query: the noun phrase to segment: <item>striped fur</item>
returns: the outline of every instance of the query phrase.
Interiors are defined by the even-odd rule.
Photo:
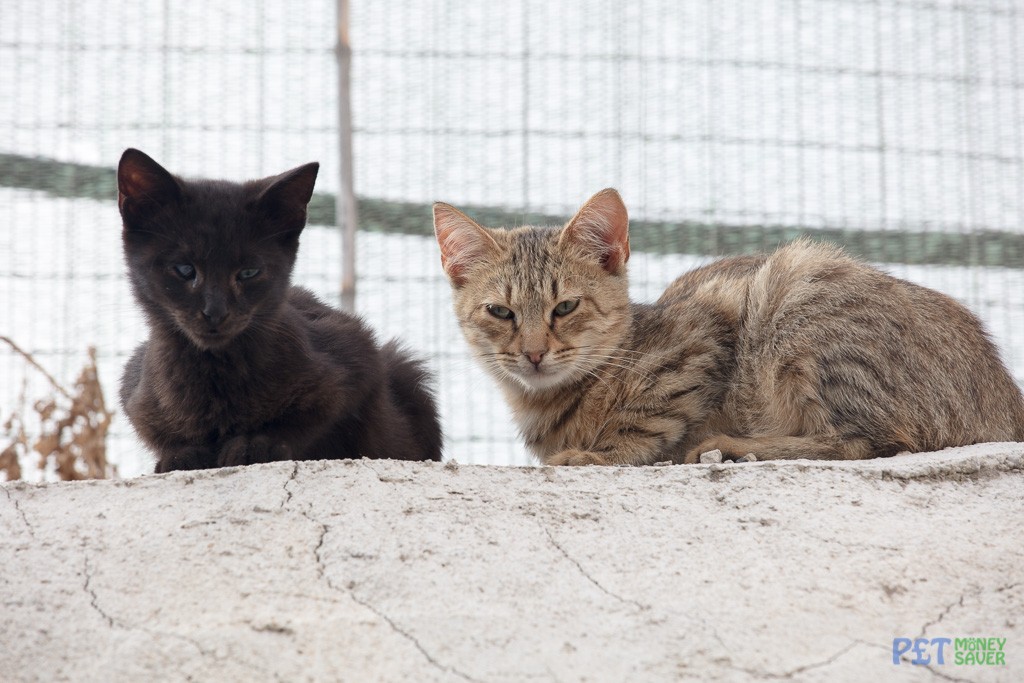
[[[648,464],[660,461],[695,462],[701,453],[718,447],[728,459],[752,453],[762,460],[788,458],[859,459],[990,441],[1024,440],[1024,400],[978,320],[967,309],[946,296],[887,275],[853,259],[831,246],[800,240],[767,255],[726,258],[681,276],[651,305],[630,303],[627,290],[628,224],[625,207],[613,189],[594,196],[564,228],[487,229],[446,204],[435,204],[435,227],[453,289],[456,316],[475,355],[498,380],[529,449],[546,465]],[[564,301],[579,302],[567,315],[555,315],[557,305]]]

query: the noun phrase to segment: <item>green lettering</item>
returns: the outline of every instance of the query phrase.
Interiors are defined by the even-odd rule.
[[[971,637],[967,638],[954,638],[954,665],[972,665],[1005,666],[1005,649],[1006,638],[988,637]]]

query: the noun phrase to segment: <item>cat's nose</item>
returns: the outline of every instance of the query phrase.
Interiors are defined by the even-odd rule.
[[[204,306],[202,310],[203,315],[213,332],[228,317],[228,311],[227,298],[225,293],[217,284],[212,284],[203,290],[203,302]]]
[[[223,302],[215,300],[207,300],[202,312],[204,317],[210,326],[215,328],[223,322],[227,316],[227,311],[226,306]]]
[[[204,308],[203,315],[211,327],[215,328],[226,319],[227,315],[225,311],[211,311]]]
[[[534,366],[534,367],[539,369],[539,366],[546,352],[547,351],[536,351],[530,352],[524,351],[524,354],[528,359]]]

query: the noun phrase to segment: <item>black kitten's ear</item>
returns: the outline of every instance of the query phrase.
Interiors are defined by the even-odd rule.
[[[278,224],[274,226],[286,241],[297,237],[305,225],[308,204],[311,199],[319,167],[319,162],[312,162],[288,171],[264,181],[267,185],[257,196],[258,205]]]
[[[181,188],[174,176],[147,155],[136,149],[128,148],[122,155],[117,169],[118,203],[122,216],[127,222],[130,218],[140,216],[142,212],[179,200],[181,193]]]

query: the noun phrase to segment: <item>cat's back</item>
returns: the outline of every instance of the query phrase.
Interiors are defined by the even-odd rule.
[[[325,303],[310,291],[301,287],[293,286],[288,290],[287,305],[298,314],[298,321],[304,327],[310,343],[315,350],[350,362],[362,355],[376,352],[376,344],[372,330],[358,317],[344,312]]]
[[[318,323],[325,320],[329,324],[342,325],[359,324],[358,318],[347,314],[323,302],[311,291],[302,287],[290,286],[288,293],[288,304],[295,310],[300,313],[305,320],[310,323]]]
[[[850,256],[837,246],[803,239],[784,246],[770,254],[748,279],[747,320],[750,327],[816,329],[854,324],[855,329],[848,329],[847,334],[887,336],[886,332],[899,332],[900,339],[917,342],[920,335],[936,335],[962,346],[985,342],[986,352],[990,347],[980,322],[967,308],[947,295],[893,276]]]
[[[363,442],[361,452],[378,452],[391,458],[440,461],[442,449],[442,434],[434,396],[430,387],[431,377],[423,363],[395,340],[378,347],[374,333],[360,318],[335,308],[321,301],[311,292],[303,288],[292,286],[288,294],[288,305],[297,313],[313,351],[318,357],[361,378],[360,390],[369,402],[365,419],[375,425]]]
[[[774,251],[748,279],[744,327],[746,335],[762,343],[777,343],[783,339],[801,340],[808,345],[807,352],[833,344],[851,347],[856,344],[869,344],[868,348],[891,357],[918,350],[934,364],[936,359],[948,358],[968,359],[978,367],[996,365],[1002,375],[1006,374],[980,321],[964,306],[947,295],[893,276],[852,257],[835,245],[799,240]]]
[[[672,305],[684,303],[697,294],[711,293],[725,289],[733,290],[744,288],[751,275],[757,272],[764,264],[768,257],[762,254],[729,257],[720,259],[685,273],[672,282],[658,300],[658,305]]]
[[[832,245],[800,240],[773,252],[748,279],[741,338],[738,347],[742,377],[751,386],[772,386],[795,373],[813,380],[825,401],[840,413],[868,416],[863,422],[878,432],[893,431],[892,440],[917,451],[986,440],[1005,440],[1024,436],[1024,399],[979,320],[966,307],[940,292],[894,277],[856,259]]]
[[[974,315],[953,299],[936,291],[896,278],[850,256],[838,246],[804,239],[799,239],[766,254],[724,258],[685,274],[671,284],[659,300],[659,304],[695,304],[699,301],[730,301],[739,307],[747,328],[770,327],[812,329],[838,319],[855,320],[870,326],[871,319],[880,320],[895,316],[912,319],[931,325],[940,323],[965,324],[973,329],[981,327]]]
[[[767,254],[740,255],[720,259],[683,274],[670,284],[656,303],[671,306],[679,304],[694,303],[698,300],[743,299],[743,305],[763,306],[779,304],[781,299],[791,300],[820,295],[821,288],[842,281],[845,287],[852,280],[869,280],[880,273],[849,257],[839,247],[800,239]]]

